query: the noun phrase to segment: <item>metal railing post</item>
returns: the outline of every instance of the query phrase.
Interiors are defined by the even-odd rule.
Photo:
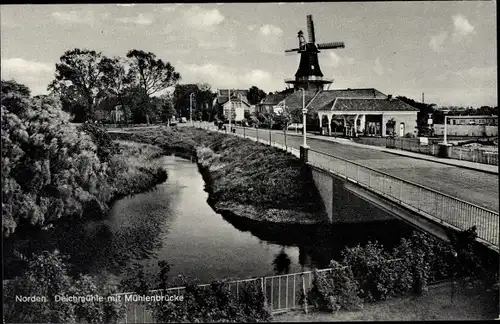
[[[288,309],[289,309],[288,304],[288,292],[289,280],[289,276],[287,273],[286,280],[286,303],[285,308]]]
[[[399,196],[399,200],[401,203],[402,199],[402,191],[403,183],[404,182],[400,181],[400,185]]]
[[[278,287],[278,309],[281,309],[281,277],[278,277],[279,282]]]
[[[302,290],[303,294],[302,294],[304,305],[304,313],[307,314],[307,295],[305,287],[305,282],[304,275],[302,272],[301,276],[302,280]]]

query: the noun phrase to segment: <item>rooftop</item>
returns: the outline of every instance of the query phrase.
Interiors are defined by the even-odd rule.
[[[398,99],[387,99],[365,98],[338,98],[335,102],[330,108],[324,110],[347,111],[419,111],[419,109],[412,106]]]

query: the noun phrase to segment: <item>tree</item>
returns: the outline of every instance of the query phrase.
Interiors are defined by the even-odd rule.
[[[174,86],[181,78],[180,74],[176,72],[174,67],[168,62],[164,63],[162,59],[157,59],[155,54],[134,49],[129,51],[127,54],[127,58],[131,59],[131,70],[137,81],[138,88],[142,89],[143,97],[145,100],[145,107],[149,107],[149,100],[153,94],[172,86]],[[149,116],[150,112],[146,110],[146,119],[149,124]]]
[[[197,84],[177,84],[173,96],[174,106],[177,113],[181,116],[189,118],[190,116],[190,99],[193,116],[196,120],[197,117],[206,120],[213,119],[215,115],[213,111],[217,109],[213,104],[216,94],[211,91],[211,86],[206,83],[201,83]]]
[[[106,97],[108,93],[109,81],[107,74],[115,68],[115,61],[106,57],[102,53],[91,50],[74,48],[76,49],[66,51],[60,58],[60,63],[56,63],[56,69],[55,78],[48,87],[49,91],[59,94],[72,102],[84,107],[84,112],[80,114],[84,120],[90,119],[94,118],[95,109],[102,98]]]
[[[252,86],[248,91],[247,97],[249,104],[253,105],[257,104],[263,99],[266,97],[266,93],[262,90],[255,86]]]
[[[159,97],[160,101],[161,99],[160,118],[162,122],[169,122],[175,115],[176,117],[176,111],[174,107],[173,100],[173,95],[171,94],[164,94]]]

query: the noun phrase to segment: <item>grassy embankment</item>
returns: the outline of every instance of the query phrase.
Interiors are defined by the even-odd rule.
[[[160,165],[158,159],[162,154],[162,150],[159,147],[147,144],[127,141],[116,141],[120,148],[120,152],[111,158],[111,162],[115,166],[113,184],[116,190],[113,196],[112,201],[120,198],[124,196],[145,191],[166,180],[167,178],[167,173]]]
[[[206,183],[206,188],[209,193],[209,202],[215,210],[230,216],[244,217],[252,220],[282,223],[316,223],[326,221],[326,216],[320,196],[309,173],[303,168],[299,160],[295,156],[252,141],[197,129],[187,128],[172,129],[162,128],[155,130],[137,131],[133,133],[112,134],[115,139],[121,139],[157,145],[163,149],[165,153],[173,153],[186,157],[195,156]]]

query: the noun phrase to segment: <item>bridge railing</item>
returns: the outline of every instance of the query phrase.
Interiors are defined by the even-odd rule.
[[[478,241],[497,251],[499,243],[499,213],[424,186],[388,174],[336,156],[326,152],[310,149],[308,163],[326,170],[357,184],[422,215],[427,218],[459,231],[468,229],[476,225],[478,236]],[[230,134],[243,137],[282,149],[299,157],[299,150],[273,141],[267,136],[256,138],[239,134],[233,134],[227,131]]]
[[[339,176],[379,194],[390,200],[394,201],[432,220],[457,230],[465,230],[475,225],[477,227],[478,239],[483,243],[498,251],[499,235],[499,217],[498,213],[429,188],[367,167],[355,162],[340,158],[328,153],[309,149],[309,164],[328,170]]]

